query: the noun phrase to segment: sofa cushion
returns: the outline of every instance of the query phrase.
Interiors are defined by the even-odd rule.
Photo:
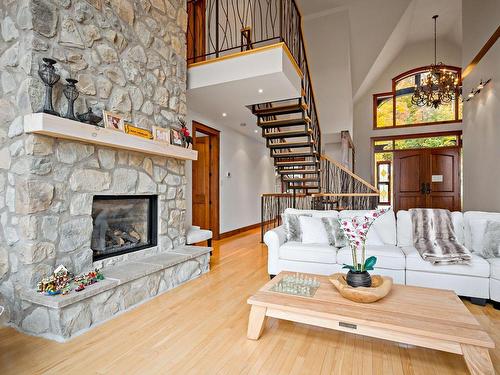
[[[397,214],[397,242],[398,246],[413,246],[413,227],[410,212],[405,210],[400,210]],[[454,230],[457,240],[460,244],[464,245],[464,217],[463,213],[456,211],[451,213]]]
[[[287,242],[280,247],[279,254],[280,259],[305,262],[310,262],[332,264],[338,263],[337,262],[336,248],[328,245],[320,244],[306,244],[299,242]]]
[[[484,232],[479,233],[481,224],[480,226],[481,221],[485,225],[486,221],[490,220],[495,221],[500,221],[500,213],[496,213],[475,211],[469,211],[464,213],[464,228],[465,246],[472,251],[477,251],[473,248],[480,246],[482,251],[482,236]],[[475,229],[478,232],[474,239],[471,226],[472,221],[479,221],[479,223]]]
[[[284,212],[286,214],[305,215],[309,215],[313,217],[332,217],[336,218],[340,216],[339,215],[338,211],[332,210],[310,210],[300,209],[290,208],[286,208]]]
[[[492,259],[488,259],[488,261],[490,264],[490,277],[493,279],[500,280],[500,258],[490,258]]]
[[[377,218],[370,229],[368,233],[369,238],[372,231],[376,231],[378,235],[384,244],[396,245],[396,220],[394,212],[390,210],[378,218]],[[345,211],[340,211],[339,216],[341,218],[351,218],[355,216],[363,216],[369,213],[369,210],[343,210]]]
[[[428,261],[424,261],[414,246],[410,246],[401,248],[406,255],[406,270],[437,273],[483,277],[489,277],[490,273],[490,264],[483,258],[475,254],[471,254],[471,260],[469,264],[438,265],[434,265]]]
[[[299,216],[300,227],[302,235],[302,243],[307,244],[322,244],[329,245],[330,243],[326,228],[322,221],[322,218],[314,217],[303,216]]]
[[[392,245],[373,246],[367,245],[366,247],[367,257],[372,256],[377,256],[377,262],[374,268],[381,268],[401,270],[405,270],[405,256],[401,249],[396,246]],[[344,247],[337,252],[337,262],[340,264],[352,264],[351,247]]]

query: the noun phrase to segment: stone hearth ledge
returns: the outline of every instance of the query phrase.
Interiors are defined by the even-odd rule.
[[[190,246],[183,246],[168,252],[102,268],[105,279],[77,293],[73,291],[69,295],[47,296],[42,295],[33,290],[22,292],[22,298],[25,310],[29,311],[18,329],[26,333],[62,342],[81,334],[94,327],[110,319],[159,295],[201,275],[209,270],[210,247]]]

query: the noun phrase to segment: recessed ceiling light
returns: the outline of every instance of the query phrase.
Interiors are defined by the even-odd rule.
[[[222,117],[227,117],[227,113],[223,112],[225,113],[222,113]]]
[[[263,93],[264,90],[263,89],[259,89],[258,92],[259,93]]]
[[[258,133],[258,130],[256,129],[253,131],[256,133]]]

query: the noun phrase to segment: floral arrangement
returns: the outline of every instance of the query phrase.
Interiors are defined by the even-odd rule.
[[[348,269],[353,272],[361,272],[373,270],[377,260],[376,256],[372,256],[366,259],[366,245],[365,247],[368,232],[371,227],[377,218],[387,212],[387,209],[381,209],[372,211],[361,217],[345,218],[339,219],[341,229],[342,229],[348,241],[351,248],[353,263],[352,265],[343,264],[343,268]],[[358,250],[361,249],[361,259],[358,259]]]

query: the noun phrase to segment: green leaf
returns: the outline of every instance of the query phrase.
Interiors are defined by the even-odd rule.
[[[348,269],[352,271],[356,270],[355,269],[355,267],[351,265],[343,264],[342,270],[343,269]]]
[[[364,265],[364,269],[367,270],[373,270],[375,265],[377,261],[377,258],[374,256],[370,256],[372,257],[367,258]]]

